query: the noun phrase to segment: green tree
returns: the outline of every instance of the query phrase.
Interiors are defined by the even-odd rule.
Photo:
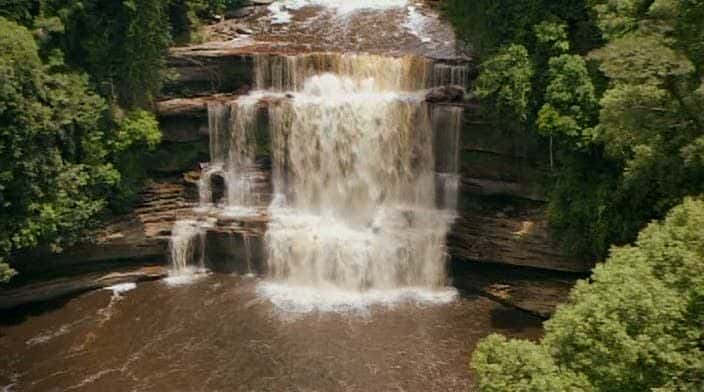
[[[545,103],[539,112],[536,126],[539,133],[550,137],[550,167],[554,166],[553,149],[553,137],[557,137],[563,140],[567,140],[573,145],[578,145],[586,141],[590,136],[596,115],[597,101],[595,90],[590,78],[585,61],[581,56],[565,54],[549,59],[549,81],[544,98]]]
[[[29,30],[24,27],[0,17],[0,257],[5,258],[16,250],[48,242],[55,252],[79,238],[82,232],[107,205],[112,195],[134,177],[120,170],[123,156],[155,145],[161,138],[153,114],[141,111],[130,112],[117,124],[105,100],[91,91],[87,76],[72,72],[52,72],[54,68],[41,61],[39,48]],[[5,265],[1,265],[0,270],[3,279],[9,278],[13,272]]]
[[[481,391],[587,390],[620,392],[654,390],[681,391],[700,390],[704,384],[704,270],[704,200],[686,199],[683,204],[673,209],[664,222],[653,223],[641,232],[635,245],[613,249],[607,262],[596,267],[590,280],[579,282],[572,292],[568,303],[560,307],[552,319],[545,323],[546,334],[541,344],[508,340],[494,336],[482,342],[474,355],[472,365],[477,373]]]
[[[475,84],[474,93],[480,98],[489,101],[500,113],[510,115],[522,121],[528,117],[529,98],[531,91],[531,79],[533,75],[533,67],[526,48],[520,45],[511,45],[501,50],[482,64],[481,73]]]
[[[90,74],[93,81],[103,95],[109,98],[115,97],[120,105],[128,108],[149,106],[160,89],[166,76],[165,65],[165,57],[171,40],[167,1],[137,0],[112,0],[108,1],[86,0],[79,3],[62,0],[50,0],[43,12],[47,15],[58,15],[66,29],[61,41],[65,43],[62,47],[70,63],[78,66]]]

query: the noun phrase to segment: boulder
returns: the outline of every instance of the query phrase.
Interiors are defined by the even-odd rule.
[[[464,97],[464,91],[461,87],[455,86],[444,86],[435,88],[429,92],[426,96],[426,101],[432,103],[446,103],[461,102]]]
[[[235,28],[235,32],[239,34],[247,35],[251,35],[255,32],[251,29],[245,26],[236,26]]]
[[[88,291],[104,288],[120,284],[131,283],[160,279],[167,276],[167,271],[165,267],[157,266],[152,266],[121,272],[115,272],[103,275],[96,273],[91,273],[82,275],[56,279],[0,291],[0,309],[4,310],[33,303],[53,300],[79,294]]]
[[[225,14],[225,18],[228,19],[235,19],[244,18],[252,15],[255,11],[255,7],[248,6],[250,7],[243,7],[232,10],[227,11]]]
[[[470,292],[474,292],[492,299],[505,305],[517,308],[543,318],[549,318],[555,311],[558,305],[567,301],[570,291],[578,279],[584,277],[581,275],[538,270],[525,268],[513,268],[509,266],[496,266],[460,263],[454,263],[453,268],[453,282],[454,286]]]

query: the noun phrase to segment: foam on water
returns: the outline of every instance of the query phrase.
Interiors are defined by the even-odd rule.
[[[407,9],[408,13],[406,21],[403,26],[412,34],[419,38],[423,43],[430,42],[432,39],[424,33],[426,29],[426,25],[428,22],[428,18],[420,12],[419,12],[415,6],[408,6]]]
[[[334,312],[366,312],[373,306],[392,307],[406,303],[414,303],[420,306],[446,304],[455,300],[458,292],[452,288],[431,289],[420,287],[409,287],[394,289],[375,289],[362,292],[343,290],[333,286],[321,287],[292,286],[288,284],[276,282],[263,282],[256,287],[258,294],[268,299],[278,310],[289,313]]]
[[[123,283],[110,286],[104,288],[105,290],[112,291],[113,295],[116,296],[120,296],[125,293],[132,290],[136,289],[137,285],[138,284],[131,282],[127,282],[129,283]]]
[[[171,271],[169,272],[169,276],[163,279],[163,282],[169,286],[174,287],[186,286],[191,284],[207,276],[211,273],[206,269],[193,266],[189,266],[177,272]]]
[[[281,16],[282,13],[286,13],[285,9],[299,9],[306,6],[320,6],[333,9],[342,14],[346,14],[363,10],[381,10],[404,7],[408,4],[408,0],[281,0],[273,3],[269,6],[269,10],[275,15],[276,20],[280,23],[286,23],[290,20],[290,16]]]

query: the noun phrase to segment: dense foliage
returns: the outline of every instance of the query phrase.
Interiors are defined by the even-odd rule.
[[[75,72],[52,72],[52,67],[42,62],[36,42],[27,28],[0,17],[0,77],[2,81],[0,89],[0,243],[0,255],[7,255],[14,250],[33,246],[49,241],[55,250],[77,238],[89,222],[108,205],[110,196],[120,194],[120,186],[125,177],[121,171],[118,157],[125,153],[154,146],[160,139],[160,132],[152,114],[137,109],[125,115],[112,113],[106,100],[92,91],[86,75]],[[11,272],[3,266],[3,278],[7,278]]]
[[[9,279],[15,272],[3,261],[20,249],[49,244],[54,252],[80,238],[82,232],[103,214],[124,211],[130,206],[147,173],[145,153],[160,142],[161,136],[155,116],[151,112],[155,98],[167,77],[165,58],[175,33],[188,40],[202,19],[208,19],[240,5],[241,0],[0,0],[0,282]]]
[[[704,201],[688,198],[704,193],[704,26],[704,0],[662,1],[617,0],[464,2],[445,0],[447,11],[476,53],[483,59],[474,92],[498,123],[533,132],[549,140],[550,167],[554,178],[549,204],[549,216],[554,233],[570,251],[581,256],[603,258],[612,244],[626,244],[638,238],[634,246],[614,247],[605,263],[598,266],[590,280],[579,282],[569,299],[546,324],[546,335],[540,344],[493,335],[480,343],[471,363],[477,374],[480,391],[704,391],[704,230]],[[663,223],[653,223],[636,235],[649,221],[668,215]]]
[[[552,319],[545,323],[546,335],[540,344],[517,340],[508,341],[496,334],[483,341],[475,352],[472,364],[477,373],[480,389],[484,391],[649,391],[695,391],[704,389],[704,229],[704,200],[686,199],[684,203],[671,211],[664,222],[651,224],[641,232],[635,245],[613,248],[607,262],[597,267],[590,281],[580,281],[572,292],[568,303],[560,307]]]
[[[640,228],[653,218],[659,218],[686,196],[704,193],[703,139],[704,135],[704,43],[704,2],[697,0],[675,1],[625,1],[603,0],[556,2],[547,0],[466,2],[445,0],[447,11],[471,46],[484,59],[475,92],[498,123],[535,132],[550,140],[549,160],[554,179],[550,197],[549,214],[553,231],[571,253],[585,257],[603,258],[610,244],[631,242]]]

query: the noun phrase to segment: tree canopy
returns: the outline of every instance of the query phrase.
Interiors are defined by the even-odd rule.
[[[596,267],[591,278],[577,283],[568,300],[545,325],[545,335],[540,343],[491,336],[479,344],[471,362],[481,391],[690,391],[704,389],[704,221],[704,142],[704,1],[591,0],[561,3],[539,1],[479,2],[477,6],[450,0],[445,1],[455,23],[477,22],[465,31],[496,28],[477,40],[466,37],[484,61],[475,93],[491,111],[514,116],[513,123],[550,139],[551,155],[554,138],[555,156],[548,210],[552,231],[572,254],[606,261]],[[486,89],[486,80],[497,81],[491,92],[515,85],[510,78],[519,78],[528,67],[535,71],[524,91],[531,91],[528,100],[496,100]],[[524,59],[515,74],[505,60],[507,47],[524,47]],[[477,8],[487,15],[503,15],[503,22],[485,23]],[[647,223],[665,217],[663,222]]]
[[[537,0],[526,2],[510,1],[467,3],[447,0],[445,4],[450,16],[460,27],[471,47],[477,50],[483,61],[474,91],[489,113],[498,114],[496,120],[550,138],[550,170],[553,178],[549,200],[549,216],[553,233],[570,253],[581,257],[603,259],[610,244],[627,244],[649,220],[661,217],[686,196],[704,193],[704,171],[702,166],[704,127],[703,73],[704,51],[704,2],[695,0],[679,1],[627,1],[603,0],[555,2]]]
[[[472,365],[477,373],[480,389],[484,391],[610,391],[619,392],[655,390],[662,391],[695,391],[704,385],[704,260],[704,200],[686,199],[683,204],[674,208],[663,222],[653,223],[641,232],[635,245],[613,248],[607,261],[596,268],[590,279],[579,282],[572,292],[568,303],[561,306],[550,321],[545,322],[545,336],[540,344],[519,340],[508,340],[496,334],[483,341],[474,354]]]

